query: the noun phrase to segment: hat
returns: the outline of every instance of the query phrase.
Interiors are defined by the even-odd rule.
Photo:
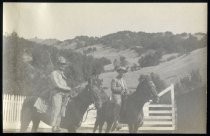
[[[65,58],[61,56],[59,57],[58,58],[58,63],[63,64],[67,64],[67,62]]]
[[[119,67],[117,67],[116,70],[117,72],[122,71],[125,73],[128,71],[128,68],[121,66]]]

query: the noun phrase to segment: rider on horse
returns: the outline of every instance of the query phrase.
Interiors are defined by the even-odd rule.
[[[112,101],[114,102],[116,106],[115,107],[116,114],[118,115],[117,120],[119,119],[123,119],[120,117],[120,113],[124,113],[123,112],[125,108],[125,100],[129,92],[127,86],[126,81],[125,83],[124,75],[127,71],[127,68],[125,67],[120,66],[116,68],[116,70],[118,73],[117,77],[113,79],[112,78],[111,85],[112,97]],[[118,107],[120,107],[120,111],[119,109]]]
[[[63,101],[68,95],[68,94],[72,92],[72,89],[67,85],[66,80],[67,78],[65,76],[63,71],[64,71],[67,65],[66,59],[62,56],[58,58],[58,60],[59,66],[57,70],[53,71],[51,74],[51,80],[53,81],[54,89],[51,91],[53,91],[52,100],[52,120],[51,124],[52,126],[52,130],[53,132],[58,131],[60,131],[60,127],[61,117],[62,113],[61,113],[63,102]]]

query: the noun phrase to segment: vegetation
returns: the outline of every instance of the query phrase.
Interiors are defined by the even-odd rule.
[[[162,54],[159,52],[153,52],[155,53],[152,52],[150,53],[149,53],[141,57],[138,62],[141,67],[145,67],[157,65],[160,63],[160,58],[161,60]]]
[[[158,74],[152,72],[150,75],[152,80],[154,83],[156,87],[158,93],[162,91],[166,88],[166,84],[165,83],[160,77]]]
[[[115,33],[104,36],[99,39],[98,38],[99,42],[105,45],[118,49],[134,49],[140,55],[147,50],[150,49],[158,50],[163,53],[170,53],[174,52],[181,53],[185,51],[190,52],[195,49],[205,47],[207,44],[207,38],[206,34],[200,33],[200,35],[204,36],[199,41],[194,35],[185,33],[179,34],[174,34],[170,32],[160,33],[152,33],[138,32],[123,31]]]
[[[104,71],[104,66],[111,63],[108,59],[104,58],[100,58],[96,59],[91,56],[83,55],[74,51],[69,49],[67,50],[60,50],[52,46],[48,46],[29,41],[25,39],[18,37],[17,33],[12,33],[11,35],[4,37],[4,78],[4,93],[21,94],[25,94],[29,95],[33,92],[29,93],[33,89],[24,90],[21,88],[26,88],[27,84],[31,84],[27,81],[33,82],[34,85],[40,86],[32,88],[40,88],[44,87],[47,83],[45,84],[40,81],[44,81],[44,77],[46,78],[53,70],[57,68],[57,60],[58,56],[64,56],[67,60],[67,61],[71,63],[66,69],[65,74],[68,79],[67,81],[69,85],[73,87],[82,83],[83,82],[87,81],[91,74],[99,74]],[[28,69],[26,65],[25,65],[23,61],[22,56],[25,51],[32,55],[33,59],[32,64],[31,62],[32,69]],[[37,73],[34,75],[40,75],[33,81],[28,80],[33,74],[34,69]],[[37,91],[36,89],[32,91]]]
[[[140,68],[135,62],[131,67],[131,71],[136,71],[140,69]]]
[[[176,56],[172,56],[168,58],[167,57],[167,61],[168,61],[172,60],[176,58]]]
[[[203,86],[205,86],[205,83],[202,82],[202,79],[200,74],[198,70],[192,70],[190,74],[185,76],[179,80],[179,82],[175,84],[175,89],[178,94],[178,91],[183,93],[187,93]]]

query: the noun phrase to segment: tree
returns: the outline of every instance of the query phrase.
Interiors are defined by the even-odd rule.
[[[120,56],[120,65],[126,67],[128,64],[128,62],[124,56]]]

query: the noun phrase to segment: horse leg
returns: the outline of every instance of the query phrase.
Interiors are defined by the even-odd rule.
[[[134,125],[134,129],[133,132],[136,133],[137,133],[139,127],[139,123],[137,123]]]
[[[72,133],[76,133],[76,128],[74,127],[70,127],[69,129],[68,127],[68,132]]]
[[[128,124],[129,132],[129,133],[133,133],[134,131],[134,125],[131,123]]]
[[[40,119],[38,118],[33,120],[32,119],[33,124],[31,132],[36,132],[40,122]]]
[[[30,108],[24,107],[21,112],[21,125],[20,132],[25,132],[27,129],[32,119],[32,112],[31,114],[32,110]]]
[[[118,120],[115,120],[112,126],[111,131],[117,130],[118,131],[122,128],[120,124],[119,125]]]
[[[111,128],[113,124],[113,122],[109,122],[111,121],[107,122],[107,127],[105,132],[108,133],[109,133]]]
[[[130,124],[128,124],[129,133],[131,133],[132,127],[132,125]]]
[[[99,122],[97,118],[94,125],[93,133],[95,133],[99,125]]]
[[[101,121],[99,124],[99,133],[103,132],[102,131],[103,126],[105,122],[106,121]]]

